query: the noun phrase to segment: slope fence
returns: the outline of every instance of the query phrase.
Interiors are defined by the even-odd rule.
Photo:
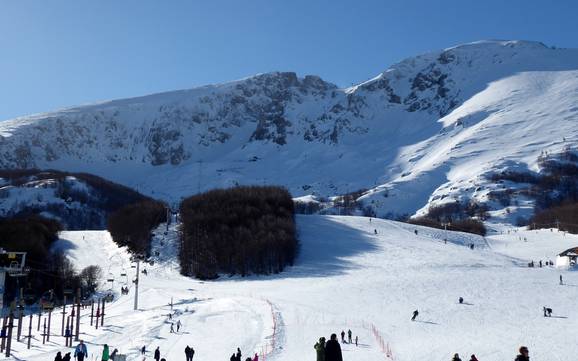
[[[265,299],[270,308],[271,317],[273,322],[272,331],[270,335],[266,337],[267,341],[261,348],[259,352],[259,359],[264,361],[270,359],[277,353],[280,348],[279,345],[282,341],[283,334],[282,333],[282,317],[280,311],[278,311],[273,303],[269,300]]]
[[[388,360],[395,361],[395,358],[389,342],[386,341],[377,327],[373,323],[369,323],[363,322],[362,324],[364,328],[370,331],[379,347],[380,351],[384,356],[385,359]]]

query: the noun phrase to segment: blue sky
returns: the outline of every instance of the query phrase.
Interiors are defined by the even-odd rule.
[[[578,47],[578,1],[487,0],[483,1],[341,0],[137,0],[0,0],[0,120],[75,105],[110,99],[135,96],[237,79],[258,73],[277,70],[294,71],[301,75],[316,74],[343,87],[370,78],[406,57],[471,41],[486,39],[516,39],[535,40],[560,47]]]

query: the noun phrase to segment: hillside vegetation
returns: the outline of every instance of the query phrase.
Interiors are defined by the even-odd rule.
[[[245,276],[249,274],[268,274],[281,272],[287,265],[293,265],[298,248],[292,197],[286,189],[278,187],[258,187],[254,186],[215,190],[188,198],[183,201],[180,208],[182,223],[182,245],[180,253],[180,261],[183,274],[197,277],[201,279],[212,279],[224,274]]]
[[[107,227],[114,241],[121,246],[127,246],[133,252],[142,255],[149,255],[150,243],[152,236],[152,230],[161,223],[167,221],[166,213],[166,205],[161,202],[153,200],[145,200],[140,202],[128,205],[110,214],[108,218]]]
[[[98,266],[90,266],[78,271],[71,262],[60,252],[51,252],[52,245],[58,238],[58,233],[62,230],[62,226],[57,221],[36,216],[8,219],[0,219],[0,246],[7,251],[16,252],[27,252],[26,259],[26,266],[30,272],[26,277],[19,277],[19,280],[10,276],[6,276],[6,284],[5,301],[12,301],[18,292],[18,287],[22,287],[27,302],[36,302],[42,297],[48,301],[47,295],[49,290],[54,290],[54,301],[62,298],[64,289],[72,289],[81,288],[84,297],[95,291],[101,271]]]
[[[66,172],[54,170],[22,169],[0,169],[0,217],[7,218],[39,214],[57,219],[67,229],[105,229],[107,217],[113,212],[127,205],[151,199],[130,188],[91,174]]]

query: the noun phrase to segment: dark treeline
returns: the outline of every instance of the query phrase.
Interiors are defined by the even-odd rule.
[[[432,218],[426,217],[417,217],[417,218],[408,219],[408,223],[413,224],[434,228],[443,229],[454,231],[464,232],[476,234],[484,236],[486,233],[486,229],[482,221],[475,219],[469,218],[456,220],[452,222],[443,223],[438,220]]]
[[[215,279],[220,273],[232,275],[269,274],[281,272],[288,265],[293,265],[298,248],[294,215],[294,205],[290,194],[286,189],[279,187],[259,187],[253,186],[211,191],[185,199],[182,203],[180,209],[182,224],[182,245],[180,253],[180,261],[183,274],[204,279]]]
[[[83,294],[87,295],[94,291],[96,282],[98,282],[100,271],[97,266],[90,266],[90,270],[86,269],[78,274],[71,264],[62,253],[51,253],[51,247],[58,238],[58,232],[63,228],[57,221],[36,216],[25,217],[0,220],[0,246],[7,251],[20,252],[27,252],[26,266],[30,268],[29,274],[25,277],[19,277],[18,284],[16,278],[7,275],[5,297],[7,301],[13,300],[18,291],[18,286],[23,289],[28,302],[35,302],[52,289],[56,298],[62,297],[63,291],[68,288],[74,290],[79,287],[83,289]]]
[[[487,219],[488,206],[471,201],[467,203],[461,203],[456,201],[437,206],[430,207],[426,216],[412,218],[408,220],[409,223],[428,227],[458,231],[476,234],[484,236],[486,233],[486,229],[484,225],[483,220]]]
[[[162,202],[151,200],[147,200],[128,205],[110,214],[108,218],[107,227],[114,241],[120,245],[127,246],[132,252],[143,255],[149,255],[151,238],[152,238],[152,230],[161,223],[167,221],[166,216],[166,205]]]
[[[560,230],[567,231],[571,233],[578,234],[578,202],[545,209],[537,213],[530,219],[528,227],[531,229],[548,228],[552,228],[559,227]]]

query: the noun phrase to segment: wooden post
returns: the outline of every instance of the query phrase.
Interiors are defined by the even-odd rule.
[[[79,288],[77,288],[77,307],[76,324],[75,337],[75,341],[79,341],[80,318],[80,311],[81,293],[81,289]]]
[[[68,316],[67,318],[65,334],[65,346],[68,347],[69,345],[69,341],[71,337],[72,332],[71,334],[70,326],[71,316]]]
[[[31,340],[32,336],[31,334],[32,328],[33,314],[30,314],[29,321],[29,330],[28,334],[27,349],[30,349],[31,347]]]
[[[40,331],[41,318],[42,312],[42,308],[39,304],[38,318],[37,329],[37,331]]]
[[[65,324],[66,306],[67,299],[66,298],[66,293],[63,297],[63,301],[62,318],[62,323],[61,332],[61,336],[63,336],[65,335],[64,330],[65,332]]]
[[[100,301],[98,301],[97,304],[96,317],[96,319],[95,326],[97,330],[99,325],[100,311]]]
[[[46,318],[44,318],[43,333],[42,332],[43,340],[43,344],[45,344],[46,340]]]
[[[106,301],[104,297],[102,300],[102,304],[101,321],[101,326],[105,325],[104,324],[105,308],[105,303]]]
[[[139,279],[140,265],[140,261],[141,260],[137,259],[136,272],[136,277],[134,282],[135,284],[135,290],[134,307],[135,312],[138,308],[138,295]]]
[[[93,326],[94,310],[94,300],[92,300],[91,303],[91,311],[90,322],[90,326]]]
[[[72,346],[72,340],[74,333],[74,317],[71,317],[70,320],[70,329],[69,342],[69,346]]]
[[[49,309],[48,314],[48,319],[47,334],[47,338],[46,336],[47,341],[50,341],[50,337],[51,323],[51,317],[52,309]]]
[[[7,332],[7,326],[6,328],[7,320],[7,316],[3,317],[2,330],[2,335],[3,335],[0,346],[0,352],[3,352],[5,347],[6,338]]]
[[[17,335],[17,341],[20,341],[21,333],[22,329],[23,311],[23,306],[21,305],[18,306],[19,310],[18,322]],[[21,291],[22,293],[22,288]]]
[[[8,324],[7,338],[6,347],[6,357],[10,357],[11,350],[12,332],[14,319],[14,315],[12,309],[10,312]]]

